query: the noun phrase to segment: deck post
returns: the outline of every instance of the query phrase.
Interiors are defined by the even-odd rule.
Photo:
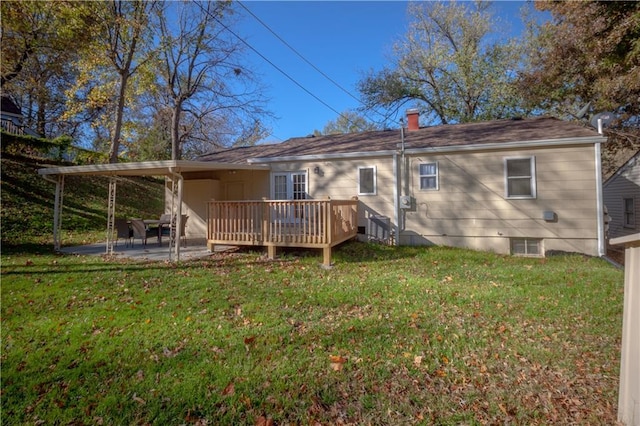
[[[323,248],[323,265],[327,267],[331,267],[331,249],[333,241],[333,208],[331,199],[327,196],[327,202],[325,203],[326,215],[325,213],[326,221],[326,233],[327,241],[324,243],[326,244]]]
[[[262,242],[266,243],[270,242],[269,228],[270,204],[265,197],[263,199],[262,208],[261,212],[262,216],[261,233],[260,238]]]
[[[332,249],[330,245],[328,246],[323,247],[323,266],[328,267],[332,266],[331,265],[331,255]]]
[[[275,260],[276,258],[276,250],[277,252],[276,245],[274,244],[268,244],[267,247],[267,255],[270,260]]]
[[[326,220],[325,227],[325,234],[326,240],[325,242],[330,248],[333,241],[333,209],[332,203],[330,197],[326,197],[327,201],[325,204],[325,214]]]

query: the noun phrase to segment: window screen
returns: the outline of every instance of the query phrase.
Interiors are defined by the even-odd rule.
[[[533,157],[521,158],[505,159],[506,193],[507,198],[535,198],[535,164]]]
[[[376,193],[376,178],[375,167],[361,167],[358,169],[359,177],[359,195],[372,195]]]

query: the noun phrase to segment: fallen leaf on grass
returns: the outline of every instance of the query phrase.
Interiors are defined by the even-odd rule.
[[[448,374],[444,371],[440,369],[439,369],[435,371],[434,374],[439,377],[446,377],[447,375]]]
[[[347,359],[341,356],[337,355],[330,355],[330,364],[331,368],[335,371],[340,371],[343,369],[343,365],[347,362]]]
[[[222,395],[225,396],[233,395],[235,392],[235,386],[233,382],[230,382],[225,388],[222,392]]]
[[[145,405],[146,403],[147,402],[143,399],[139,397],[135,394],[134,394],[132,398],[133,400],[141,405]]]
[[[140,381],[144,380],[144,371],[142,370],[138,370],[135,377],[136,377],[136,379]]]
[[[245,337],[244,339],[244,343],[246,351],[247,352],[249,352],[254,342],[255,342],[256,336],[253,336],[249,337]]]
[[[168,358],[172,358],[174,357],[183,350],[186,346],[186,339],[182,341],[172,350],[168,349],[167,347],[163,348],[163,352],[164,356]]]
[[[274,423],[273,419],[264,417],[265,416],[261,416],[257,417],[255,422],[255,426],[272,426],[275,424]]]

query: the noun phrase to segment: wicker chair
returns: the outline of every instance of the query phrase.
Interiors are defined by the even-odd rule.
[[[126,219],[120,219],[116,218],[114,222],[117,234],[116,239],[116,246],[120,238],[125,238],[125,247],[132,242],[133,235],[133,231],[130,226],[130,225]]]
[[[144,223],[142,219],[130,219],[131,226],[133,233],[133,242],[137,238],[141,239],[144,247],[146,247],[148,237],[158,237],[157,230],[148,229]]]
[[[188,246],[187,245],[186,233],[185,232],[187,220],[190,217],[187,215],[182,215],[181,226],[179,237],[182,241],[184,247]],[[163,227],[161,233],[162,231],[162,236],[170,236],[170,228],[168,227]],[[169,221],[170,219],[170,214],[168,219]],[[166,215],[161,215],[164,216]],[[162,221],[162,216],[161,219]]]

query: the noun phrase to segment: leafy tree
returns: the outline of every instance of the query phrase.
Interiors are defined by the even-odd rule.
[[[619,119],[606,129],[610,137],[604,154],[605,172],[609,159],[613,162],[618,150],[628,149],[635,152],[640,146],[640,2],[620,1],[616,2],[536,2],[537,9],[551,12],[553,20],[534,28],[528,46],[528,66],[519,77],[519,89],[532,107],[547,111],[553,111],[567,117],[576,116],[581,107],[587,106],[587,114],[605,111],[614,111]]]
[[[127,108],[134,102],[134,90],[143,90],[143,83],[152,83],[144,67],[153,56],[151,33],[149,29],[149,17],[152,10],[157,6],[157,2],[138,0],[133,1],[114,0],[104,3],[96,17],[95,36],[91,45],[82,51],[82,57],[79,64],[80,74],[73,89],[68,92],[70,100],[70,114],[85,112],[94,117],[93,126],[103,125],[109,136],[109,162],[113,163],[117,162],[123,132],[127,132],[127,124],[124,119]]]
[[[513,42],[496,42],[492,37],[492,30],[498,26],[489,11],[490,4],[483,2],[468,3],[440,2],[418,2],[409,4],[408,10],[411,20],[408,32],[394,47],[394,64],[378,72],[371,72],[357,84],[367,108],[378,106],[398,109],[407,102],[414,102],[424,111],[428,121],[442,124],[503,118],[522,113],[517,92],[512,84],[515,70],[521,55],[517,44]]]
[[[64,133],[73,134],[75,128],[60,120],[65,108],[64,92],[73,82],[76,75],[75,63],[78,49],[90,41],[92,32],[88,30],[92,23],[95,9],[100,6],[96,3],[68,1],[64,2],[36,2],[2,1],[0,5],[3,21],[1,26],[2,74],[1,82],[3,93],[9,94],[19,103],[26,118],[26,125],[37,130],[42,136],[55,137]]]
[[[345,111],[338,116],[335,120],[330,120],[324,127],[322,131],[314,130],[314,135],[324,135],[339,134],[360,132],[365,131],[376,130],[379,128],[376,124],[369,121],[364,117],[353,111]]]
[[[170,127],[171,159],[181,159],[187,150],[190,156],[211,150],[211,145],[222,146],[238,143],[245,144],[263,136],[264,129],[254,117],[264,113],[260,92],[254,87],[251,73],[240,61],[242,52],[238,43],[231,38],[225,28],[232,11],[230,2],[216,2],[166,3],[158,10],[159,64],[161,78],[159,86],[167,107],[171,112]],[[229,141],[225,134],[233,139],[234,134],[240,141]],[[224,123],[233,123],[235,127],[230,127]]]
[[[521,74],[520,89],[536,107],[553,108],[569,100],[579,99],[583,104],[591,102],[596,110],[613,110],[628,104],[637,107],[640,97],[640,2],[536,2],[536,8],[552,12],[553,19],[539,27],[527,50],[529,54],[529,68]]]

